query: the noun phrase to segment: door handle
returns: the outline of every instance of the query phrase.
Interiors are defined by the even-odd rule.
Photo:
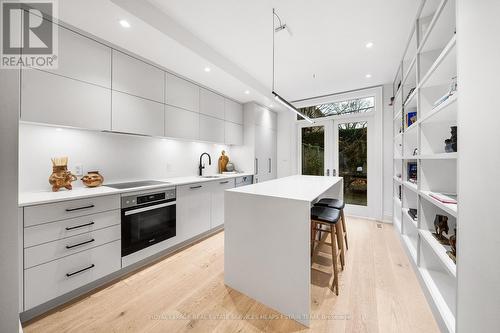
[[[223,185],[221,184],[226,184],[230,182],[228,181],[223,181],[219,183],[219,184]]]
[[[66,245],[66,248],[69,249],[80,246],[91,243],[95,241],[95,239],[91,239],[77,244],[71,245]]]
[[[326,175],[329,176],[330,176],[330,169],[327,169],[326,171]]]
[[[202,187],[202,185],[197,185],[199,186],[191,186],[190,189],[197,189]]]
[[[67,273],[66,276],[69,277],[70,277],[76,274],[83,272],[92,268],[96,266],[93,264],[91,264],[91,265],[87,267],[71,273]]]
[[[269,158],[268,161],[268,172],[271,173],[272,171],[272,165],[271,158]]]
[[[89,204],[91,205],[75,208],[70,208],[66,209],[65,208],[66,212],[71,212],[79,210],[94,208],[96,206],[93,204]]]
[[[337,174],[336,169],[333,169],[332,177],[333,175],[335,177]]]
[[[255,175],[258,175],[258,158],[255,158],[255,169],[254,171]]]
[[[76,229],[81,228],[88,226],[94,225],[95,224],[92,220],[92,222],[80,225],[69,227],[64,228],[68,231]]]

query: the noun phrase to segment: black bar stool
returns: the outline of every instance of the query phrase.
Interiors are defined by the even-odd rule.
[[[315,205],[328,207],[333,208],[340,210],[342,225],[343,232],[345,243],[345,247],[348,251],[348,247],[347,232],[345,218],[344,213],[344,209],[345,205],[344,201],[339,199],[323,198],[318,201]]]
[[[338,245],[337,243],[339,239],[342,241],[340,225],[338,222],[340,218],[340,211],[332,208],[320,206],[313,206],[311,209],[311,258],[314,253],[314,245],[318,242],[318,247],[322,245],[328,245],[331,247],[332,255],[332,261],[333,275],[334,277],[331,288],[337,295],[339,294],[338,277],[338,263],[337,259],[338,255],[337,249]],[[326,242],[326,237],[321,237],[318,241],[315,236],[317,232],[324,232],[330,234],[331,242],[329,243]],[[327,228],[319,228],[324,225]],[[343,263],[342,268],[343,270]]]

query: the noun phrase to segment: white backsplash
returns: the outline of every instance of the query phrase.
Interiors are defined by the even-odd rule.
[[[84,173],[97,169],[105,179],[105,183],[142,179],[161,179],[180,176],[193,176],[198,174],[198,165],[200,153],[207,152],[212,156],[212,165],[208,166],[207,156],[204,157],[206,168],[203,174],[213,174],[217,172],[217,162],[222,150],[226,150],[231,158],[229,147],[224,145],[147,137],[71,129],[58,129],[54,127],[26,124],[21,124],[19,134],[19,185],[20,191],[39,191],[50,190],[48,179],[52,171],[51,157],[69,156],[68,168],[73,172],[76,165],[82,165]],[[73,181],[73,187],[83,187],[82,181]],[[232,161],[237,166],[238,161]]]

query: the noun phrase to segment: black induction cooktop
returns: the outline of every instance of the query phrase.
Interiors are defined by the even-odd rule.
[[[158,181],[150,180],[146,180],[142,181],[128,182],[121,183],[109,184],[105,184],[105,186],[117,189],[127,189],[131,188],[147,186],[158,185],[163,185],[170,184],[167,182]]]

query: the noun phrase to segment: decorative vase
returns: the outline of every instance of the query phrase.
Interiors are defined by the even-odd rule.
[[[61,188],[65,188],[69,190],[72,190],[71,182],[76,181],[77,177],[75,176],[67,169],[67,165],[58,165],[53,167],[53,172],[49,178],[49,182],[52,187],[52,192],[57,192]]]
[[[234,164],[232,162],[228,162],[226,166],[226,171],[229,172],[233,172],[234,170]]]
[[[99,171],[89,171],[85,176],[81,178],[82,181],[85,186],[93,188],[93,187],[97,187],[103,184],[104,180],[103,176],[99,174]]]

